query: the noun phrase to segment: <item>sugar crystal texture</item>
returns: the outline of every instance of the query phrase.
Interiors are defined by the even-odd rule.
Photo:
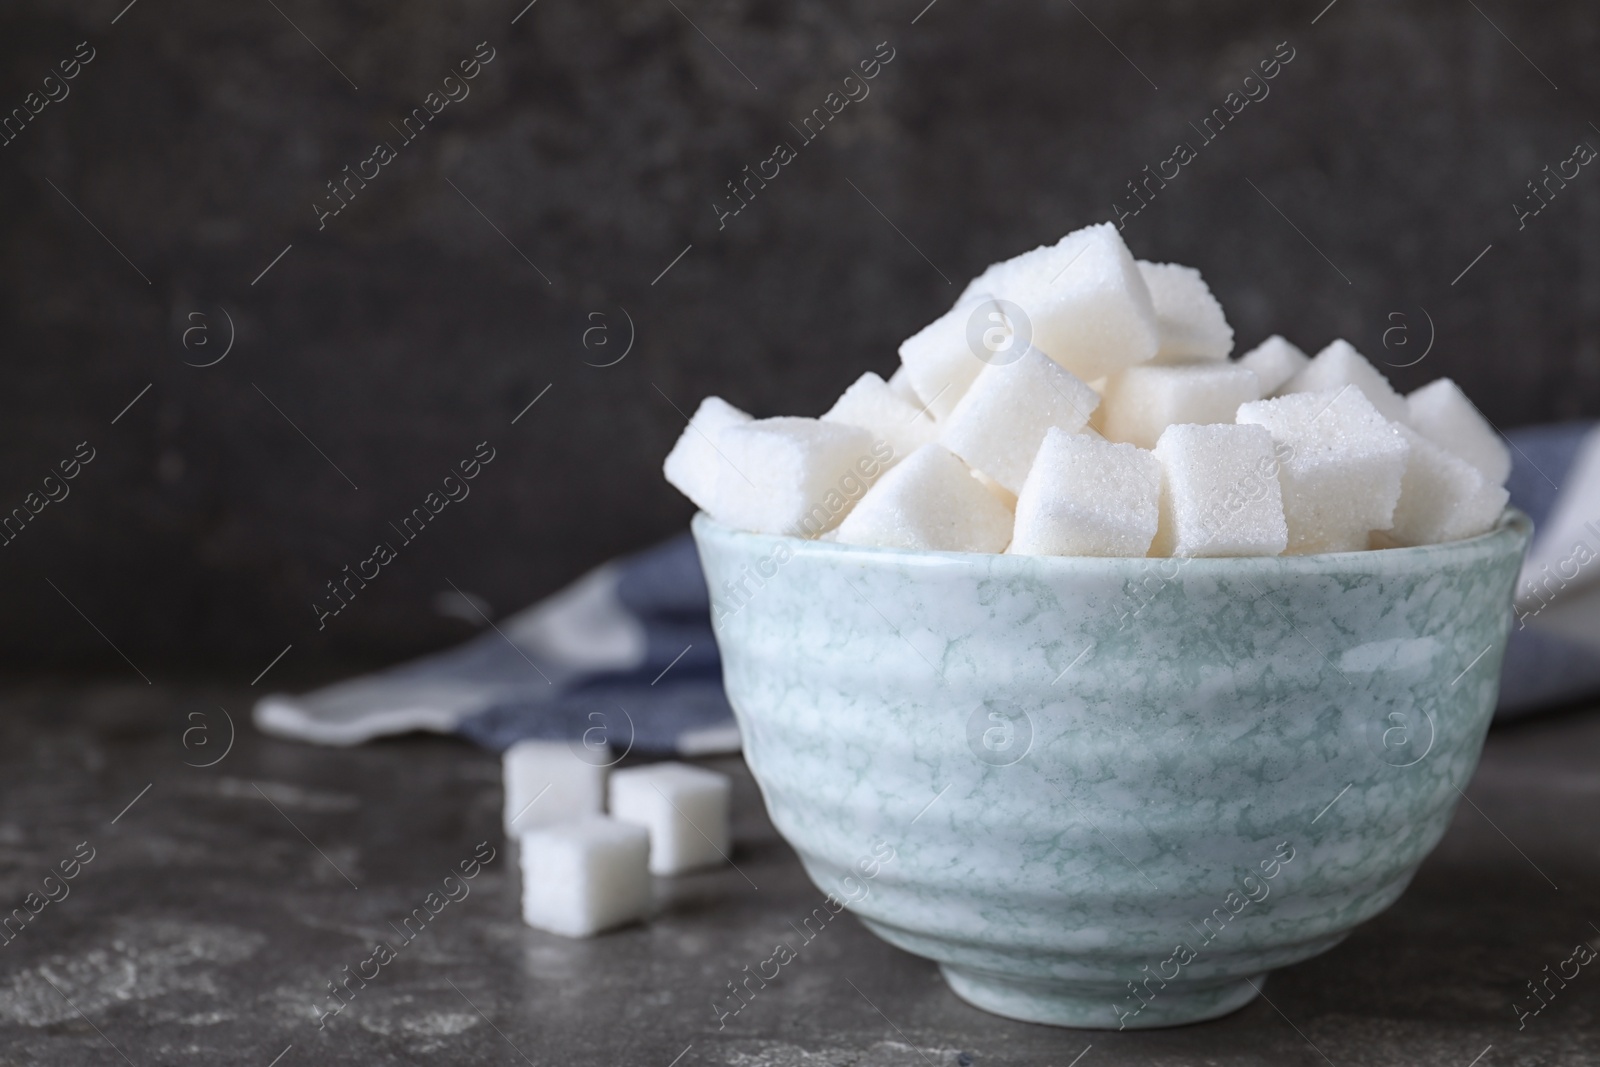
[[[752,417],[714,395],[703,400],[663,463],[665,478],[702,510],[712,514],[716,513],[715,492],[721,470],[727,465],[715,446],[716,435],[724,428],[750,422]]]
[[[1153,451],[1162,469],[1160,525],[1151,550],[1151,555],[1196,557],[1275,556],[1287,548],[1287,528],[1272,435],[1261,426],[1242,424],[1204,425],[1181,424],[1167,427]]]
[[[1504,484],[1511,470],[1512,462],[1510,452],[1499,435],[1451,379],[1441,378],[1409,394],[1406,399],[1410,425],[1426,438],[1475,466],[1487,480],[1497,485]]]
[[[1398,428],[1410,445],[1399,499],[1388,536],[1399,545],[1415,545],[1444,542],[1475,536],[1492,528],[1508,501],[1508,492],[1497,483],[1489,481],[1479,469],[1407,427]]]
[[[1005,260],[993,263],[967,285],[958,299],[958,304],[981,298],[1004,296],[1016,292],[1024,279],[1045,270],[1053,259],[1057,245],[1042,245]]]
[[[532,827],[602,812],[605,799],[607,769],[603,761],[589,762],[565,742],[526,740],[511,745],[502,755],[503,787],[503,826],[509,837]]]
[[[1279,390],[1281,394],[1316,392],[1334,390],[1352,386],[1360,390],[1385,419],[1403,424],[1408,421],[1407,403],[1391,386],[1385,377],[1347,341],[1336,339],[1314,357],[1309,364]]]
[[[1258,380],[1250,370],[1230,363],[1192,363],[1176,365],[1135,367],[1114,376],[1108,381],[1098,425],[1107,438],[1151,450],[1167,427],[1176,424],[1232,423],[1240,404],[1260,399]]]
[[[980,323],[992,314],[1000,314],[999,306],[985,296],[960,298],[955,306],[901,344],[899,351],[903,368],[911,386],[923,404],[938,419],[945,418],[986,364],[975,351],[970,335],[975,319]]]
[[[1226,359],[1233,347],[1234,331],[1227,321],[1224,311],[1197,270],[1188,266],[1137,261],[1137,267],[1150,292],[1159,330],[1159,347],[1153,361],[1160,363]]]
[[[725,524],[748,531],[814,537],[836,525],[892,456],[891,447],[860,427],[806,418],[778,417],[727,427],[717,435],[716,446],[726,461],[719,473],[713,516]]]
[[[652,896],[649,869],[650,836],[644,827],[599,816],[541,827],[520,836],[520,863],[523,882],[523,919],[528,925],[567,937],[582,938],[646,917]]]
[[[1011,554],[1075,556],[1145,556],[1157,528],[1161,469],[1152,453],[1130,445],[1109,442],[1091,434],[1072,434],[1053,427],[1048,432],[1018,497]]]
[[[1265,427],[1271,434],[1277,451],[1290,554],[1364,550],[1370,531],[1390,528],[1399,496],[1408,447],[1399,427],[1383,418],[1359,388],[1341,388],[1327,392],[1297,393],[1241,405],[1236,421]]]
[[[838,528],[837,539],[840,543],[920,550],[938,550],[997,553],[1004,550],[1011,537],[1013,514],[997,495],[975,479],[964,461],[938,444],[927,444],[883,475]]]
[[[650,871],[655,874],[671,875],[728,862],[730,778],[723,774],[676,762],[664,762],[617,771],[610,779],[610,812],[614,818],[644,826],[650,835]]]
[[[1236,361],[1257,375],[1262,397],[1270,397],[1281,389],[1307,366],[1311,360],[1300,349],[1276,333]]]
[[[1018,493],[1047,430],[1054,427],[1073,434],[1083,429],[1100,399],[1090,387],[1035,349],[1027,350],[1013,362],[988,365],[940,427],[938,442],[1010,492]]]
[[[1091,380],[1154,358],[1160,343],[1159,328],[1150,292],[1131,254],[1112,223],[1103,223],[1068,234],[1045,255],[1035,257],[1026,270],[1016,270],[995,295],[1022,307],[1032,344],[1082,380]]]
[[[855,426],[868,430],[875,439],[887,442],[893,450],[893,459],[899,460],[936,437],[937,428],[930,414],[923,410],[920,404],[912,404],[903,399],[877,374],[868,372],[855,381],[821,418],[825,421]]]

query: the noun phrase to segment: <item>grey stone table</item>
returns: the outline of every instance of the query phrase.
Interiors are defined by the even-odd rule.
[[[1073,1032],[1012,1022],[969,1008],[946,990],[933,965],[881,944],[846,913],[801,946],[795,928],[822,898],[767,821],[754,785],[737,758],[712,762],[735,776],[735,867],[658,883],[654,921],[593,940],[567,941],[520,925],[515,859],[500,836],[498,760],[451,739],[410,738],[341,751],[265,740],[247,724],[251,691],[224,685],[155,686],[51,681],[0,686],[0,883],[6,907],[23,907],[0,949],[0,1064],[102,1065],[513,1064],[789,1067],[820,1065],[1189,1064],[1423,1065],[1600,1064],[1600,961],[1582,969],[1519,1029],[1513,1005],[1533,1006],[1526,984],[1559,967],[1579,941],[1600,941],[1600,717],[1576,712],[1497,731],[1448,835],[1398,904],[1326,955],[1274,975],[1261,999],[1222,1021],[1160,1032]],[[495,857],[383,966],[340,1014],[329,1017],[328,983],[365,963],[378,939],[400,943],[393,929],[484,842]],[[799,955],[742,1012],[719,1023],[712,1004],[784,939]],[[73,880],[44,882],[65,864]],[[225,708],[238,730],[230,750]]]

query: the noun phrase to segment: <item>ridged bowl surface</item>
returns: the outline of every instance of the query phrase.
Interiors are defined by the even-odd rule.
[[[1475,767],[1495,704],[1514,582],[1531,529],[1525,516],[1509,510],[1493,532],[1458,543],[1357,553],[1250,559],[1097,559],[896,551],[744,533],[697,515],[693,528],[710,588],[728,695],[770,816],[818,886],[835,894],[884,940],[940,963],[954,992],[983,1009],[1034,1022],[1109,1028],[1172,1025],[1225,1014],[1255,997],[1265,973],[1324,951],[1395,900],[1443,833]]]

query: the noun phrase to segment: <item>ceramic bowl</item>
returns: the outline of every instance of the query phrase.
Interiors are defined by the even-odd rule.
[[[1443,833],[1475,767],[1495,704],[1514,583],[1532,525],[1509,510],[1491,533],[1445,545],[1294,557],[1219,559],[1060,558],[875,549],[734,531],[700,514],[692,524],[711,594],[728,695],[771,819],[814,879],[889,943],[938,962],[952,991],[976,1007],[1016,1019],[1076,1027],[1147,1028],[1220,1017],[1256,997],[1266,973],[1325,951],[1396,900]]]

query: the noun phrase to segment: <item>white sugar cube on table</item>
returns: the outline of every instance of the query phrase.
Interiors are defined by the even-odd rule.
[[[836,530],[838,543],[920,550],[939,550],[998,553],[1004,550],[1011,537],[1013,514],[1002,500],[977,480],[961,459],[936,443],[926,445],[883,475]]]
[[[1321,392],[1352,386],[1360,390],[1385,419],[1402,424],[1409,422],[1406,402],[1392,387],[1382,373],[1345,340],[1335,340],[1315,356],[1309,364],[1279,390],[1283,394]]]
[[[1150,554],[1158,556],[1207,557],[1276,556],[1286,550],[1288,537],[1274,444],[1271,434],[1261,426],[1244,424],[1168,426],[1153,451],[1162,469],[1160,524]]]
[[[937,419],[942,419],[951,411],[986,364],[979,356],[969,335],[974,328],[980,329],[990,315],[1003,315],[998,305],[989,298],[979,295],[960,299],[955,306],[901,344],[899,353],[907,379],[924,406]]]
[[[610,811],[614,818],[646,827],[650,841],[650,869],[653,874],[670,875],[727,862],[730,850],[729,827],[730,780],[726,775],[676,762],[650,764],[616,772],[610,780]]]
[[[1272,335],[1255,348],[1239,358],[1237,364],[1254,372],[1259,380],[1261,396],[1265,398],[1277,393],[1308,365],[1310,360],[1303,351],[1279,335]]]
[[[649,868],[650,838],[643,826],[598,816],[538,828],[520,836],[520,862],[523,884],[523,918],[527,925],[571,938],[587,937],[646,917],[652,895]]]
[[[1026,327],[1032,344],[1085,382],[1154,358],[1160,343],[1159,327],[1150,293],[1136,263],[1113,224],[1104,223],[1067,234],[1057,245],[1028,254],[1027,264],[1001,275],[1002,287],[994,294],[1021,307],[1027,317]]]
[[[893,460],[902,459],[920,446],[934,440],[938,429],[931,415],[918,404],[912,404],[898,396],[884,380],[875,373],[868,372],[855,381],[822,417],[822,421],[835,422],[866,429],[877,439],[887,442],[893,450]]]
[[[1507,491],[1470,463],[1454,455],[1407,427],[1398,427],[1409,446],[1400,497],[1387,535],[1400,546],[1447,542],[1481,534],[1493,528],[1508,500]]]
[[[1429,440],[1472,464],[1493,484],[1503,485],[1509,475],[1512,464],[1510,452],[1501,437],[1451,379],[1441,378],[1407,395],[1406,402],[1411,426]]]
[[[1244,404],[1239,408],[1237,422],[1263,426],[1272,436],[1280,459],[1279,475],[1288,534],[1288,554],[1366,550],[1369,531],[1389,529],[1399,497],[1408,447],[1399,427],[1385,419],[1358,388],[1340,388],[1329,392],[1301,393]]]
[[[1157,529],[1161,469],[1153,454],[1131,445],[1112,443],[1091,434],[1071,434],[1051,427],[1043,442],[1018,498],[1010,554],[1077,556],[1145,556]]]
[[[1230,363],[1193,363],[1180,365],[1135,367],[1114,376],[1107,383],[1102,410],[1097,421],[1100,431],[1111,440],[1129,443],[1151,450],[1167,427],[1176,424],[1232,423],[1240,404],[1259,399],[1259,383],[1252,371]]]
[[[1037,350],[1029,349],[1013,362],[987,366],[949,416],[941,423],[938,443],[1013,494],[1019,491],[1046,432],[1053,427],[1073,434],[1083,429],[1101,399],[1090,387]]]
[[[716,444],[726,461],[719,473],[713,516],[727,525],[755,532],[814,537],[836,525],[890,456],[889,449],[866,430],[840,423],[793,417],[777,417],[727,427],[717,435]]]
[[[1157,363],[1184,362],[1194,360],[1225,360],[1232,350],[1234,334],[1222,308],[1196,269],[1176,264],[1160,264],[1140,260],[1136,263],[1150,293],[1158,324],[1159,346],[1154,358]]]
[[[663,467],[666,479],[702,510],[712,514],[716,514],[715,493],[721,470],[727,465],[715,444],[716,436],[723,428],[750,422],[752,417],[714,395],[703,400],[666,458]]]
[[[598,813],[604,811],[607,767],[581,758],[567,742],[528,740],[512,744],[502,755],[504,797],[503,826],[509,837],[533,827]]]

